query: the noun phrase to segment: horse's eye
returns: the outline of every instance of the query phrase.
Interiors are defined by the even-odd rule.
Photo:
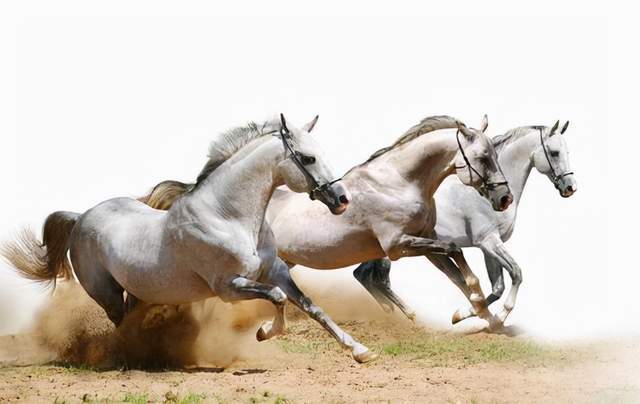
[[[314,156],[301,155],[300,158],[301,163],[304,165],[309,165],[314,164],[316,160]]]
[[[554,157],[558,157],[559,155],[559,151],[551,151],[550,154],[550,156]]]

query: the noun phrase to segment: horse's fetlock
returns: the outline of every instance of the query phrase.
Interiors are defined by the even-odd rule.
[[[465,278],[465,281],[469,288],[474,288],[479,286],[479,280],[477,277],[473,276],[469,276]]]

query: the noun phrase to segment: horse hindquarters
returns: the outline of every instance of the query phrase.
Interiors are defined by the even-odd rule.
[[[79,282],[91,298],[99,304],[116,327],[120,324],[124,317],[125,313],[124,289],[113,277],[101,263],[99,258],[100,254],[97,248],[95,240],[95,234],[86,233],[81,219],[71,235],[70,256],[74,271]]]

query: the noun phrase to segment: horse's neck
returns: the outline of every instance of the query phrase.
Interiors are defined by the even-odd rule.
[[[430,199],[445,178],[454,172],[455,157],[458,150],[454,129],[444,129],[423,135],[393,151],[389,152],[388,161],[395,165],[399,173],[405,178],[419,186],[425,193],[425,197]]]
[[[210,174],[192,194],[189,202],[197,206],[202,212],[196,212],[205,215],[213,213],[221,214],[230,219],[235,219],[245,224],[251,232],[257,235],[263,222],[267,205],[276,187],[282,184],[275,170],[284,155],[280,140],[271,136],[266,136],[247,145]]]
[[[526,135],[505,146],[500,152],[498,156],[498,161],[509,184],[511,191],[514,196],[514,200],[513,204],[517,207],[524,190],[527,181],[533,167],[532,162],[531,155],[538,143],[535,131],[531,131]]]

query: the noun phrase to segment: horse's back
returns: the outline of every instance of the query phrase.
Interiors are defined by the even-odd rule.
[[[72,250],[84,249],[86,254],[92,254],[104,261],[110,255],[119,255],[134,248],[142,252],[151,253],[157,246],[158,240],[161,236],[162,222],[166,213],[149,207],[133,198],[115,198],[100,203],[83,214],[79,219],[72,233],[71,240],[71,246]]]
[[[90,229],[98,234],[114,229],[125,231],[133,227],[140,227],[146,225],[154,225],[160,223],[167,212],[154,209],[132,198],[127,198],[122,197],[108,200],[101,203],[92,208],[83,214],[79,220],[79,224],[81,228]]]

